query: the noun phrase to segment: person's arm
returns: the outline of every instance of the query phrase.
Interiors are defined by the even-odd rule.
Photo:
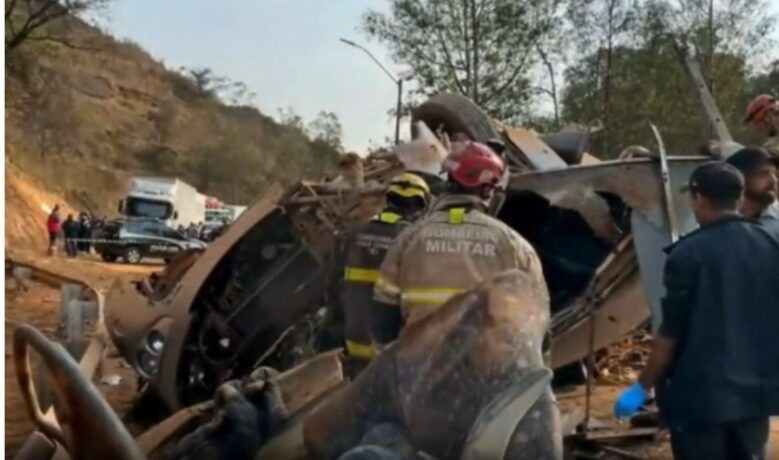
[[[400,233],[390,247],[379,269],[379,276],[374,286],[374,297],[375,305],[373,318],[371,322],[371,337],[380,346],[386,345],[396,339],[403,326],[403,321],[401,307],[401,292],[399,279],[403,254],[406,248],[408,241],[415,232],[416,226],[410,226]]]
[[[396,238],[389,248],[379,269],[379,276],[374,285],[374,298],[376,301],[389,306],[400,306],[401,295],[399,278],[401,269],[402,255],[405,249],[410,233],[414,227],[408,227]]]
[[[639,377],[638,382],[623,392],[615,403],[615,415],[619,418],[629,418],[647,401],[650,392],[667,376],[672,369],[677,348],[683,346],[688,332],[690,312],[694,306],[697,287],[700,274],[700,265],[693,252],[685,248],[679,248],[669,255],[664,268],[664,282],[666,293],[662,300],[662,322],[657,335],[654,340],[648,363]]]
[[[646,366],[637,380],[646,391],[651,390],[665,377],[670,369],[673,362],[674,350],[674,340],[668,337],[658,336],[653,341],[651,352]]]
[[[394,341],[398,336],[404,325],[401,309],[396,305],[390,305],[376,301],[374,309],[372,310],[371,333],[372,339],[379,349],[380,348]]]
[[[696,302],[696,294],[700,272],[699,262],[693,251],[679,247],[680,251],[671,253],[666,262],[664,272],[664,284],[666,292],[661,302],[662,310],[662,321],[652,347],[651,354],[646,367],[639,378],[639,382],[647,389],[654,388],[668,373],[672,367],[676,347],[684,344],[687,337],[691,312]]]

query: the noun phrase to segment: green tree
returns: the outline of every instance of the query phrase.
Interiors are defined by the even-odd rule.
[[[630,32],[635,23],[635,2],[628,0],[571,0],[568,6],[568,17],[575,32],[579,52],[591,56],[589,62],[595,77],[593,89],[597,92],[598,97],[591,101],[598,109],[598,117],[603,125],[602,152],[612,151],[612,108],[613,90],[615,75],[618,71],[614,61],[615,49],[622,46],[629,40]]]
[[[742,122],[743,112],[756,80],[749,77],[759,60],[749,49],[763,49],[769,41],[761,34],[733,32],[729,29],[765,31],[765,4],[759,0],[730,0],[726,2],[711,2],[707,0],[650,0],[639,5],[629,13],[632,18],[627,28],[611,51],[608,107],[603,96],[605,69],[603,47],[596,45],[568,68],[565,75],[566,85],[563,96],[563,116],[566,121],[590,124],[595,120],[603,120],[605,128],[595,149],[604,156],[615,156],[623,147],[638,143],[654,148],[655,142],[648,128],[650,120],[660,127],[670,151],[679,154],[694,153],[712,138],[710,122],[702,108],[699,95],[675,50],[674,41],[698,56],[716,101],[734,137],[744,143],[754,140]],[[756,13],[749,9],[760,6],[763,11]],[[768,81],[769,73],[761,81]],[[603,117],[607,107],[609,116]]]
[[[369,36],[389,45],[395,60],[409,67],[407,77],[415,82],[417,95],[428,95],[442,91],[453,91],[468,96],[494,117],[504,120],[516,119],[526,114],[527,102],[531,96],[530,74],[536,57],[536,44],[555,25],[552,12],[554,0],[391,0],[389,13],[370,11],[363,17],[363,29]]]
[[[309,123],[308,130],[314,141],[319,141],[323,143],[331,149],[337,152],[343,152],[342,139],[342,126],[336,114],[332,112],[320,111],[316,119]]]
[[[304,121],[302,117],[294,111],[294,109],[289,107],[278,109],[278,119],[280,124],[287,127],[297,130],[301,133],[306,134],[306,129]]]

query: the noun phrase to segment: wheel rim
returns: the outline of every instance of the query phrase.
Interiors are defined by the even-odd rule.
[[[139,250],[132,249],[128,251],[128,259],[130,262],[137,263],[140,259],[140,255],[138,251]]]

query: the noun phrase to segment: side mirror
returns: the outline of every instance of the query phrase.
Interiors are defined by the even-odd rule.
[[[124,200],[119,200],[118,203],[118,211],[120,214],[124,214],[125,203]]]
[[[174,211],[173,215],[173,219],[178,219],[178,212],[176,211]]]

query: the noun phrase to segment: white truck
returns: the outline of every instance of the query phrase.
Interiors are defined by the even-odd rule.
[[[119,212],[129,217],[151,218],[161,220],[169,227],[175,229],[180,225],[186,227],[190,224],[204,222],[206,208],[205,203],[206,197],[198,192],[196,188],[176,178],[148,177],[133,177],[131,181],[129,193],[125,199],[120,201]]]

